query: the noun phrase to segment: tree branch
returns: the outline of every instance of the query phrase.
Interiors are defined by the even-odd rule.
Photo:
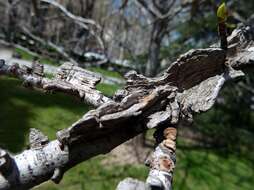
[[[75,15],[70,12],[63,6],[56,1],[54,0],[39,0],[42,2],[48,3],[53,6],[61,10],[65,15],[71,19],[77,24],[83,28],[87,30],[96,38],[100,45],[103,50],[105,50],[104,42],[103,39],[100,38],[100,35],[96,34],[96,32],[90,27],[88,26],[91,25],[93,26],[101,32],[102,30],[101,26],[97,23],[94,20],[81,17]]]
[[[100,92],[96,90],[95,85],[100,82],[101,78],[96,75],[96,74],[78,67],[70,63],[66,63],[61,66],[53,79],[49,79],[42,76],[44,75],[43,71],[43,65],[32,63],[35,64],[35,68],[21,67],[17,64],[13,65],[6,65],[3,60],[1,60],[0,67],[0,75],[6,75],[13,76],[17,78],[21,79],[26,87],[39,89],[43,90],[47,92],[61,92],[77,97],[86,103],[97,107],[106,102],[111,100],[105,96]],[[36,72],[39,68],[40,72]]]
[[[67,52],[66,53],[63,47],[58,46],[50,41],[47,41],[37,36],[36,36],[29,31],[29,29],[23,26],[19,26],[19,27],[21,30],[23,32],[33,40],[38,42],[44,46],[48,46],[53,49],[69,61],[75,64],[75,65],[79,65],[78,64]]]

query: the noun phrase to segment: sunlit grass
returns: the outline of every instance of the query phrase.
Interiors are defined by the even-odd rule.
[[[102,92],[104,93],[102,94],[106,94],[105,95],[110,97],[114,95],[114,93],[121,87],[118,85],[113,85],[102,83],[98,83],[100,84],[96,85],[96,89]]]
[[[119,73],[115,71],[110,71],[102,68],[96,67],[91,67],[87,68],[87,69],[94,72],[101,73],[102,75],[111,77],[123,79],[123,76]]]
[[[21,57],[21,59],[27,60],[29,61],[31,61],[36,57],[32,55],[28,52],[24,50],[19,48],[15,48],[15,53],[19,54]],[[46,64],[57,66],[58,66],[61,64],[59,63],[55,60],[51,58],[40,56],[42,57],[39,57],[41,63]]]

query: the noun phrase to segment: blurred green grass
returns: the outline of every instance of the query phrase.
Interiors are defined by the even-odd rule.
[[[60,129],[67,127],[83,115],[89,108],[79,100],[62,94],[43,94],[40,92],[27,89],[21,86],[21,82],[17,80],[6,77],[0,77],[0,147],[5,148],[13,152],[18,152],[25,148],[27,143],[29,128],[33,127],[39,129],[49,136],[51,140],[55,138],[55,132]],[[177,165],[174,177],[174,189],[179,190],[187,190],[191,189],[196,190],[252,190],[254,183],[254,167],[252,162],[244,158],[240,158],[230,154],[226,155],[221,155],[210,150],[188,150],[178,149],[177,154]],[[144,181],[149,170],[142,165],[135,165],[117,166],[103,165],[100,161],[107,156],[99,156],[83,163],[73,168],[65,174],[64,178],[60,184],[56,185],[51,182],[47,182],[35,188],[37,190],[69,190],[73,189],[78,190],[113,190],[119,181],[127,177],[133,177]],[[106,94],[111,94],[118,88],[113,86],[101,84],[98,88]]]
[[[11,151],[14,152],[20,151],[26,144],[28,131],[31,127],[40,129],[51,138],[55,138],[55,131],[68,126],[80,117],[89,109],[87,105],[82,104],[80,100],[61,94],[44,94],[40,92],[23,88],[21,82],[15,79],[0,77],[0,87],[1,91],[0,96],[1,100],[0,105],[1,110],[0,119],[0,131],[1,139],[0,146],[7,148]]]
[[[28,52],[24,50],[19,48],[15,48],[14,50],[16,54],[20,55],[21,57],[21,59],[27,60],[29,61],[33,61],[35,57],[35,56],[32,55]],[[41,63],[46,64],[57,66],[58,66],[61,64],[57,63],[57,61],[51,58],[41,56],[40,58],[39,56]]]
[[[105,95],[111,97],[114,95],[114,94],[121,86],[115,84],[113,85],[102,83],[100,83],[96,85],[96,89],[100,91]]]
[[[123,79],[123,76],[119,73],[115,71],[112,71],[97,67],[88,67],[90,68],[86,68],[89,70],[97,73],[101,73],[102,75],[111,77],[116,78]]]
[[[99,73],[105,76],[116,78],[123,79],[123,76],[119,73],[115,71],[112,71],[97,67],[88,67],[87,70],[89,70],[93,72]],[[21,59],[28,60],[28,61],[32,61],[35,57],[28,52],[19,48],[15,48],[14,51],[21,56]],[[40,58],[40,62],[44,64],[47,64],[55,66],[58,66],[62,63],[57,63],[57,61],[51,58],[41,56]]]

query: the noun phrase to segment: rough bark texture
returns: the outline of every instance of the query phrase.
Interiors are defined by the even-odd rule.
[[[243,75],[242,69],[253,66],[254,54],[254,30],[249,27],[242,27],[234,32],[229,38],[229,45],[228,52],[218,48],[212,48],[192,50],[181,56],[177,61],[173,63],[163,76],[156,78],[147,78],[133,71],[126,74],[127,83],[124,89],[117,92],[111,101],[103,96],[98,96],[99,92],[94,90],[94,86],[98,81],[89,75],[80,75],[80,68],[69,65],[63,66],[55,79],[50,80],[27,72],[17,66],[9,67],[0,63],[0,74],[12,74],[33,86],[48,90],[56,90],[78,95],[94,105],[100,105],[97,109],[89,111],[78,121],[71,126],[58,132],[56,140],[48,142],[47,137],[37,130],[31,130],[30,139],[30,148],[17,155],[12,155],[3,150],[0,151],[0,189],[27,189],[50,179],[57,183],[61,180],[64,172],[79,163],[99,154],[105,154],[120,144],[150,128],[158,129],[155,136],[158,145],[147,163],[151,169],[147,181],[147,185],[130,179],[118,185],[119,190],[134,188],[136,183],[142,189],[160,189],[169,190],[172,186],[172,177],[175,164],[175,143],[178,123],[184,120],[191,121],[193,114],[206,111],[212,107],[221,88],[226,81]],[[88,80],[89,76],[94,80]],[[93,94],[87,97],[89,93]]]

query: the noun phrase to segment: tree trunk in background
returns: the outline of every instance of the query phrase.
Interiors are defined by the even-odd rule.
[[[92,19],[96,2],[96,0],[79,0],[80,10],[80,16],[86,19]],[[86,47],[87,49],[86,44],[90,43],[88,42],[89,36],[89,31],[88,31],[84,29],[78,29],[78,30],[75,35],[75,37],[81,39],[77,44],[75,48],[74,47],[74,52],[80,52],[81,54],[85,53],[83,52]],[[70,2],[72,6],[72,4],[74,2]]]
[[[160,62],[159,57],[161,45],[162,40],[165,32],[163,30],[163,24],[164,22],[160,20],[157,20],[153,25],[153,26],[150,43],[149,46],[148,56],[148,60],[146,70],[146,75],[149,76],[155,76],[159,67]]]
[[[44,32],[44,20],[39,8],[40,4],[40,1],[34,0],[32,0],[31,4],[32,6],[31,13],[32,21],[32,25],[34,28],[37,34],[38,33],[41,37],[42,35],[43,30]]]
[[[83,2],[84,4],[83,0],[80,0],[80,2],[82,6],[81,7],[81,16],[85,18],[91,18],[93,17],[93,13],[96,1],[97,0],[86,0],[85,3],[85,8],[84,6]]]
[[[15,18],[17,14],[16,13],[15,7],[13,5],[13,1],[8,0],[10,1],[7,2],[6,14],[5,12],[6,16],[7,24],[7,30],[5,31],[7,39],[9,42],[13,43],[14,37],[15,34],[14,34],[16,23]]]
[[[160,66],[160,60],[159,56],[160,56],[161,43],[165,34],[166,34],[167,24],[167,19],[162,19],[164,20],[159,19],[154,22],[152,30],[151,38],[149,46],[148,59],[146,70],[146,75],[152,77],[156,75],[158,70]]]
[[[174,4],[174,1],[166,1],[156,0],[152,2],[153,10],[152,8],[153,15],[152,13],[153,21],[150,42],[149,46],[148,57],[147,65],[145,74],[148,76],[152,77],[156,75],[160,66],[160,53],[161,45],[163,38],[167,32],[170,21],[171,15],[168,14],[171,10]],[[156,11],[158,12],[160,13],[156,13]]]

